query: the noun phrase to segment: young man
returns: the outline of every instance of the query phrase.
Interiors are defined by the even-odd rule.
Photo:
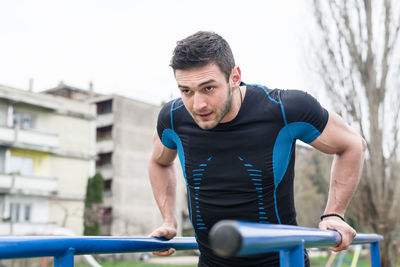
[[[216,267],[221,266],[279,266],[279,255],[275,253],[229,259],[220,258],[211,251],[208,240],[208,234],[212,226],[220,220],[229,219],[262,223],[287,224],[296,225],[293,191],[294,165],[294,149],[297,138],[323,152],[336,155],[332,166],[329,198],[319,228],[338,230],[342,236],[342,243],[331,250],[339,251],[347,248],[356,234],[355,230],[342,220],[348,204],[359,181],[366,146],[364,140],[344,123],[336,113],[326,111],[313,97],[302,91],[270,89],[264,86],[246,84],[241,81],[241,69],[236,65],[229,45],[221,36],[210,32],[198,32],[177,43],[171,62],[175,77],[182,97],[166,104],[160,111],[156,133],[153,142],[153,151],[149,166],[150,177],[154,195],[165,223],[150,236],[172,238],[176,235],[175,200],[176,177],[174,171],[173,161],[178,154],[187,186],[189,211],[201,254],[198,266]],[[173,253],[172,249],[154,254],[167,256]]]

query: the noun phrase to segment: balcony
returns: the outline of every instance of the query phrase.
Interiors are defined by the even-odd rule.
[[[57,192],[58,188],[58,183],[57,178],[49,177],[29,176],[25,176],[13,174],[0,174],[0,191],[10,193],[16,193],[16,192],[24,194],[30,194],[43,196],[47,196],[52,195]]]
[[[40,147],[39,150],[49,151],[50,150],[57,149],[59,146],[59,135],[53,134],[45,133],[33,130],[13,128],[5,127],[0,125],[0,143],[11,144],[23,147],[29,147],[36,148]]]
[[[96,170],[98,172],[102,174],[100,175],[102,175],[104,179],[111,179],[113,176],[113,169],[111,164],[109,164],[99,167],[97,167]]]
[[[111,207],[113,203],[112,199],[112,195],[111,191],[107,191],[103,193],[103,206],[107,207]]]
[[[18,235],[52,235],[57,229],[57,225],[54,223],[44,223],[22,222],[13,222],[13,225],[11,229],[11,223],[9,222],[3,222],[1,223],[0,224],[0,236],[9,235],[9,234]]]
[[[102,139],[97,141],[96,146],[96,153],[98,154],[105,153],[109,153],[113,151],[113,141],[110,137],[109,139]]]
[[[98,115],[96,122],[96,126],[97,128],[102,127],[109,126],[113,124],[114,120],[114,114],[112,113],[108,113],[104,114]]]

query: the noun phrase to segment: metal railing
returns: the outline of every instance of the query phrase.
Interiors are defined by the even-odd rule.
[[[225,257],[271,252],[280,252],[281,266],[304,266],[304,248],[315,247],[325,247],[332,246],[341,242],[340,234],[334,231],[326,231],[310,228],[281,225],[262,224],[228,221],[222,221],[214,226],[210,233],[211,244],[216,254]],[[94,237],[90,236],[80,237],[40,236],[6,236],[0,238],[0,259],[8,259],[38,257],[54,257],[54,267],[74,267],[74,255],[97,254],[141,252],[164,250],[172,247],[178,250],[186,250],[197,249],[197,244],[194,238],[188,237],[178,237],[171,240],[167,240],[160,238],[138,237]],[[373,267],[380,266],[379,251],[379,243],[384,237],[374,234],[358,234],[352,244],[365,244],[370,243],[371,249],[371,262]]]
[[[286,225],[259,224],[246,222],[226,221],[221,221],[212,228],[210,234],[210,240],[211,246],[216,254],[222,257],[240,256],[270,252],[279,252],[280,256],[280,267],[289,266],[304,267],[304,248],[318,248],[334,246],[341,243],[341,235],[335,231],[327,231],[311,228]],[[380,266],[379,241],[383,240],[382,235],[358,233],[351,244],[370,244],[371,258],[371,266],[376,267]]]

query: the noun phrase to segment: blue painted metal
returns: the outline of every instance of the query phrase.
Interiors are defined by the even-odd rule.
[[[294,267],[292,266],[300,267],[304,267],[304,247],[303,242],[300,244],[290,248],[280,250],[279,252],[280,256],[280,267]]]
[[[375,242],[370,243],[371,261],[371,266],[376,267],[380,267],[380,256],[379,245],[379,241]]]
[[[345,251],[341,251],[340,254],[338,261],[336,265],[336,267],[341,267],[343,263],[345,256],[347,252],[347,250],[343,250]]]
[[[239,242],[238,244],[226,246],[222,243],[214,242],[222,247],[213,247],[214,251],[221,256],[240,256],[270,252],[279,252],[283,255],[281,251],[288,251],[302,243],[305,248],[318,247],[328,247],[335,246],[341,243],[341,235],[335,231],[327,231],[311,228],[286,225],[260,224],[247,222],[225,221],[221,221],[214,226],[210,233],[211,246],[215,237],[222,237],[213,229],[217,229],[226,236],[237,236],[241,237],[229,242]],[[371,251],[372,259],[373,267],[378,266],[379,262],[379,241],[383,240],[382,236],[375,234],[357,234],[352,243],[353,244],[366,244],[371,243]],[[239,248],[233,250],[232,247]]]
[[[282,248],[295,246],[302,242],[306,248],[315,247],[325,247],[334,246],[342,241],[340,234],[334,231],[323,231],[318,229],[301,227],[286,225],[258,224],[243,222],[238,222],[237,224],[238,230],[243,237],[242,246],[241,250],[237,254],[242,255],[254,254],[273,251],[278,251]]]
[[[33,257],[55,257],[54,267],[73,267],[73,255],[138,252],[157,251],[172,248],[180,250],[198,249],[195,238],[181,237],[168,240],[161,238],[139,237],[89,237],[33,236],[2,236],[0,240],[0,259],[24,258]],[[333,246],[341,242],[341,237],[339,233],[334,231],[325,231],[317,229],[285,225],[262,224],[245,222],[225,221],[215,225],[228,223],[231,229],[238,238],[233,241],[238,243],[233,255],[247,255],[274,251],[280,253],[281,266],[302,266],[304,262],[304,248]],[[357,234],[352,244],[365,244],[370,243],[371,253],[371,262],[373,267],[380,267],[379,242],[384,238],[376,234]],[[218,244],[228,243],[224,240]],[[211,241],[213,237],[209,236]]]
[[[162,250],[170,248],[174,248],[177,250],[182,250],[197,249],[197,244],[194,238],[190,238],[182,237],[171,240],[160,238],[140,237],[136,238],[128,237],[93,237],[87,236],[83,237],[39,236],[11,236],[7,237],[0,237],[0,259],[24,258],[33,257],[62,256],[70,247],[75,249],[75,255],[94,254],[119,253],[136,252],[142,252]]]
[[[74,265],[74,255],[75,249],[73,248],[69,248],[66,252],[66,253],[60,256],[58,256],[54,257],[54,262],[53,266],[56,267],[73,267]]]

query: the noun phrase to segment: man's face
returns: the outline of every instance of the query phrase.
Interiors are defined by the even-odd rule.
[[[207,130],[216,127],[220,122],[224,122],[224,118],[231,109],[232,103],[232,97],[231,88],[224,75],[216,64],[209,64],[205,66],[193,68],[185,70],[176,70],[175,75],[181,94],[183,102],[186,108],[200,128]]]

